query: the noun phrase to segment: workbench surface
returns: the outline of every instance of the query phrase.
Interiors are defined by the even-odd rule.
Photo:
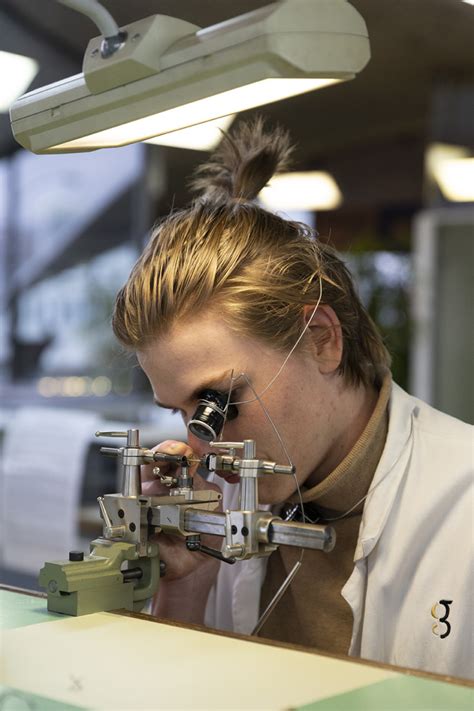
[[[226,635],[129,614],[97,613],[81,617],[68,617],[46,612],[46,598],[0,589],[0,710],[8,711],[56,711],[72,709],[179,709],[260,710],[301,709],[318,711],[455,710],[471,710],[474,706],[473,688],[407,673],[391,668],[317,654],[312,651]]]

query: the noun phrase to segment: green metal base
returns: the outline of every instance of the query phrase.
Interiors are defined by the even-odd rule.
[[[40,572],[39,583],[47,592],[48,611],[77,616],[102,611],[125,608],[131,611],[140,611],[148,598],[153,596],[158,588],[160,573],[160,564],[157,544],[148,544],[148,557],[139,557],[134,544],[111,541],[104,539],[97,539],[91,543],[91,554],[84,557],[84,561],[65,561],[47,562]],[[134,561],[134,566],[142,570],[142,579],[125,582],[121,568],[125,561]]]
[[[118,586],[105,586],[101,588],[87,590],[83,590],[70,593],[61,593],[59,597],[53,594],[48,593],[47,604],[48,611],[74,616],[78,616],[100,611],[106,611],[123,608],[133,610],[133,583],[123,583],[120,589]]]

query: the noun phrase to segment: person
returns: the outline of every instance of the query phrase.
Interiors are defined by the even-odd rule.
[[[224,440],[256,439],[258,458],[295,465],[296,476],[273,475],[259,478],[260,502],[278,512],[287,504],[306,520],[332,524],[338,537],[333,552],[305,551],[301,569],[259,633],[266,637],[393,664],[466,677],[471,676],[472,515],[469,494],[472,478],[472,428],[407,394],[391,380],[389,355],[381,337],[359,299],[348,271],[338,254],[305,225],[264,210],[255,199],[274,174],[287,166],[291,150],[288,135],[280,129],[269,131],[259,119],[226,136],[214,156],[199,169],[193,186],[202,193],[188,208],[175,211],[160,222],[116,300],[112,327],[121,344],[135,351],[159,405],[180,412],[186,424],[192,418],[203,391],[210,388],[229,397],[237,412],[224,425]],[[168,570],[153,605],[153,614],[250,634],[259,616],[301,554],[297,549],[282,546],[267,559],[254,559],[229,566],[201,554],[187,551],[181,541],[160,533],[160,550]],[[195,486],[222,490],[225,508],[237,508],[237,475],[204,481],[194,469]],[[156,447],[163,452],[203,455],[211,447],[190,432],[186,443],[166,441]],[[150,495],[162,492],[149,467],[143,469],[143,492]],[[297,510],[299,486],[305,511]]]

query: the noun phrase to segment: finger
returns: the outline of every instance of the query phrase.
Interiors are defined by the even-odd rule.
[[[156,463],[144,465],[141,468],[141,474],[142,482],[147,481],[156,481],[157,479],[152,470],[158,466],[162,474],[166,474],[175,470],[176,466],[169,463],[163,462],[161,463]],[[152,453],[157,451],[169,454],[184,454],[184,452],[180,451],[183,448],[190,448],[184,443],[171,440],[165,440],[151,449]]]
[[[164,485],[159,478],[160,477],[155,477],[155,481],[142,481],[142,496],[169,496],[170,491],[169,488]]]
[[[151,451],[158,452],[164,452],[164,453],[189,457],[192,457],[194,453],[191,447],[187,443],[178,441],[171,440],[167,440],[157,445]]]
[[[151,451],[156,452],[162,452],[168,454],[190,457],[192,457],[194,453],[190,446],[185,443],[172,440],[167,440],[152,448]],[[176,470],[177,465],[164,462],[153,464],[143,465],[141,468],[141,476],[142,482],[151,481],[156,481],[156,477],[153,473],[154,467],[159,467],[161,474],[167,474]],[[197,468],[197,464],[190,465],[190,474],[193,475]]]

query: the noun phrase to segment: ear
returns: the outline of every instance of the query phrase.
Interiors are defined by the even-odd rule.
[[[330,305],[320,304],[314,314],[314,305],[306,305],[304,308],[304,315],[305,323],[310,321],[308,330],[313,342],[319,365],[319,369],[322,374],[330,374],[337,370],[341,362],[343,350],[343,345],[342,330],[340,322],[335,312]]]

